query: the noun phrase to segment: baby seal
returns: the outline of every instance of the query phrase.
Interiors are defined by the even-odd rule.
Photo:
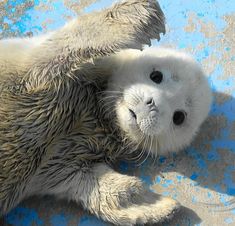
[[[160,222],[172,216],[180,206],[175,200],[158,195],[148,190],[138,178],[121,174],[112,169],[111,164],[114,160],[125,158],[144,149],[149,150],[155,154],[176,151],[188,145],[209,111],[210,93],[206,79],[200,67],[187,55],[166,49],[147,49],[142,51],[129,49],[142,49],[144,44],[150,44],[151,39],[159,38],[159,34],[165,32],[163,11],[155,0],[127,0],[102,11],[84,15],[71,21],[62,28],[49,34],[37,38],[4,40],[0,41],[0,195],[0,215],[4,215],[26,197],[33,195],[51,194],[81,203],[84,208],[102,219],[117,225],[130,225]]]

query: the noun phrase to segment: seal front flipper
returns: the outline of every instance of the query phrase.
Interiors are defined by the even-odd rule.
[[[115,5],[111,8],[95,14],[86,15],[78,19],[78,24],[77,31],[80,37],[78,45],[81,49],[80,55],[85,58],[91,58],[99,56],[103,56],[117,51],[121,49],[130,48],[141,49],[143,44],[151,45],[151,39],[160,39],[160,33],[165,33],[165,22],[164,15],[157,1],[149,0],[128,0]]]
[[[90,71],[90,66],[83,65],[98,57],[106,56],[122,49],[130,48],[141,49],[144,44],[151,44],[151,39],[160,38],[159,33],[165,33],[165,22],[164,15],[158,3],[153,0],[129,0],[116,4],[110,8],[105,10],[84,15],[71,21],[62,28],[53,33],[36,48],[31,53],[30,75],[33,75],[33,84],[36,76],[38,80],[47,82],[59,75],[67,76],[78,79],[82,77],[80,73],[73,73],[84,69]],[[86,70],[83,74],[87,74]]]
[[[27,184],[34,175],[41,163],[47,159],[51,142],[57,137],[68,133],[75,124],[75,116],[80,114],[83,109],[78,103],[79,97],[83,91],[85,96],[89,96],[90,92],[86,85],[90,78],[97,78],[99,73],[95,73],[89,61],[98,57],[105,56],[126,48],[141,48],[143,44],[149,44],[151,39],[159,37],[159,33],[164,31],[164,16],[158,4],[152,0],[128,0],[115,5],[109,9],[94,13],[88,14],[73,20],[60,29],[45,36],[24,40],[0,41],[0,50],[9,49],[13,50],[0,55],[0,68],[5,68],[0,74],[4,80],[4,88],[1,92],[0,107],[0,147],[0,215],[4,214],[24,198]]]

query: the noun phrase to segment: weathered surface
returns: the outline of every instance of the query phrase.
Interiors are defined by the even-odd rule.
[[[138,175],[155,190],[160,193],[177,199],[185,206],[178,218],[171,222],[164,224],[173,226],[196,225],[235,225],[235,203],[228,203],[235,195],[235,85],[235,5],[233,0],[199,0],[195,1],[179,0],[159,0],[166,15],[168,26],[167,34],[163,36],[160,43],[154,42],[155,45],[165,45],[180,48],[193,54],[204,67],[207,73],[214,92],[214,101],[209,118],[202,127],[201,132],[191,146],[180,154],[167,157],[160,157],[155,163],[147,162],[140,167],[135,168],[123,162],[120,166],[121,170]],[[77,9],[86,11],[90,11],[111,4],[112,0],[104,1],[87,0],[79,1],[70,0],[48,1],[38,0],[34,1],[18,0],[1,0],[0,5],[0,37],[36,35],[61,26],[68,19],[74,16]],[[51,198],[33,198],[23,203],[5,217],[3,225],[25,226],[36,225],[46,226],[101,225],[107,224],[85,213],[74,204],[56,201]]]

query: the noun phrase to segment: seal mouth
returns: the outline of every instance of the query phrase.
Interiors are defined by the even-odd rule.
[[[131,117],[135,119],[136,121],[137,117],[134,111],[130,109],[129,110]]]
[[[157,133],[159,132],[159,128],[155,128],[155,123],[156,125],[157,121],[155,118],[148,118],[150,117],[144,118],[140,121],[137,120],[137,115],[132,109],[128,108],[129,113],[131,120],[131,125],[134,126],[135,124],[135,129],[139,130],[142,134],[148,135],[152,135]]]

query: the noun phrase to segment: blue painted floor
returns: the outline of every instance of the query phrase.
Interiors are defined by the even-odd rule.
[[[167,33],[159,42],[153,41],[154,45],[172,46],[193,54],[198,61],[203,65],[214,93],[214,102],[208,119],[204,124],[199,135],[189,148],[178,155],[174,155],[167,157],[160,157],[154,165],[149,159],[143,166],[135,168],[124,163],[119,166],[121,170],[139,176],[154,190],[164,195],[173,197],[181,202],[184,207],[181,214],[171,222],[165,224],[171,226],[190,226],[197,225],[212,226],[235,225],[235,202],[231,202],[235,194],[235,58],[235,0],[199,0],[195,1],[183,0],[159,0],[167,20]],[[0,0],[0,38],[15,36],[25,36],[36,35],[61,26],[70,18],[75,16],[75,12],[81,10],[88,12],[112,4],[111,0],[91,1],[81,9],[73,5],[74,1],[55,1],[37,0],[33,1],[19,0]],[[21,204],[4,218],[1,225],[26,226],[36,225],[41,226],[70,226],[79,225],[83,226],[100,225],[107,225],[84,212],[73,203],[56,201],[50,197],[43,198],[32,198]]]

